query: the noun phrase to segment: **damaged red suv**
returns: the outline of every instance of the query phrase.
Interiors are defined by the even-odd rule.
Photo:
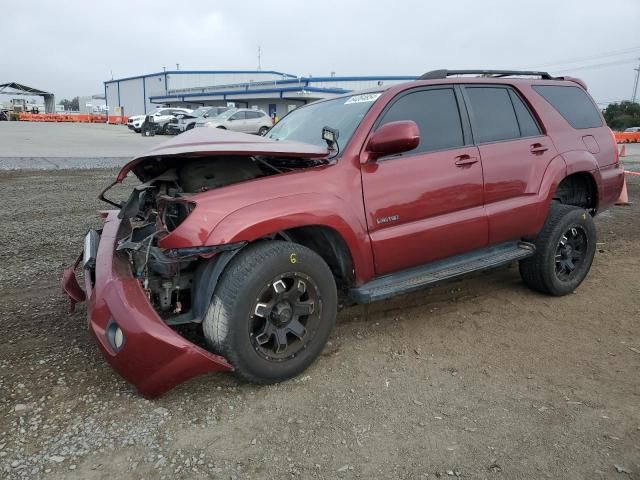
[[[537,72],[440,70],[427,73],[417,81],[316,102],[292,111],[263,137],[214,129],[193,129],[132,160],[119,172],[115,184],[133,173],[141,182],[122,204],[99,195],[116,209],[105,214],[103,229],[86,234],[83,255],[64,274],[64,288],[73,302],[88,300],[89,327],[108,362],[145,396],[156,396],[190,377],[212,371],[231,370],[252,383],[277,383],[299,374],[317,358],[332,332],[339,303],[367,303],[428,286],[468,273],[518,261],[523,282],[537,291],[560,296],[575,290],[589,271],[595,251],[596,234],[592,216],[615,203],[624,181],[612,135],[582,81]],[[196,323],[206,341],[200,347],[181,335],[180,325]],[[84,269],[84,290],[76,282],[75,269]]]

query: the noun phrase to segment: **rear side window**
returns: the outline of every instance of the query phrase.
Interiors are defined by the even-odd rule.
[[[540,128],[527,107],[518,95],[510,89],[509,92],[516,114],[520,130],[521,137],[528,137],[537,136],[541,134]]]
[[[509,90],[505,88],[481,87],[467,87],[466,91],[470,102],[473,115],[473,124],[474,138],[477,143],[485,143],[501,141],[520,137],[520,130],[514,107],[511,100]]]
[[[418,153],[459,147],[464,145],[462,126],[454,90],[450,88],[415,91],[400,97],[383,115],[380,125],[401,120],[413,120],[417,125],[420,132],[420,142],[417,148],[409,153]]]
[[[560,114],[573,128],[578,129],[594,128],[602,126],[602,120],[598,111],[586,92],[580,87],[567,86],[535,85],[531,87],[557,110]]]

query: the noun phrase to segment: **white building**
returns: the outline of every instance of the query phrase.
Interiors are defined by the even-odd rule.
[[[160,106],[181,106],[189,108],[196,108],[203,105],[232,105],[243,108],[258,108],[272,115],[282,116],[295,107],[320,99],[354,91],[399,83],[414,80],[416,76],[320,77],[297,77],[290,74],[274,71],[186,71],[176,70],[111,80],[104,82],[106,103],[111,115],[123,114],[127,116],[150,113]]]

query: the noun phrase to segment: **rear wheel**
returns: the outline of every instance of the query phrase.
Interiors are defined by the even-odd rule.
[[[196,126],[194,125],[196,124],[192,123],[188,125],[187,125],[185,130],[190,130],[194,128]]]
[[[592,217],[583,209],[573,206],[554,203],[550,209],[548,217],[542,230],[534,242],[536,246],[536,252],[533,256],[521,261],[519,265],[522,278],[527,285],[535,290],[552,295],[559,296],[573,292],[582,282],[586,277],[590,269],[596,249],[596,231]]]
[[[258,133],[260,136],[264,136],[267,132],[269,129],[268,127],[264,126],[260,128]]]
[[[226,269],[217,287],[203,325],[205,337],[212,348],[227,359],[234,367],[236,373],[250,382],[266,384],[279,382],[296,376],[309,366],[321,352],[334,326],[337,308],[337,296],[335,282],[330,269],[321,257],[306,247],[288,242],[270,241],[255,244],[248,247],[235,258]]]

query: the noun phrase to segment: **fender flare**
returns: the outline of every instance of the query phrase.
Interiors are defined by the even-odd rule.
[[[333,195],[309,193],[279,197],[246,206],[232,212],[223,218],[208,235],[205,245],[217,245],[242,241],[251,242],[280,231],[299,227],[318,226],[331,228],[341,236],[350,252],[355,272],[356,282],[368,279],[374,275],[372,250],[366,224],[363,215],[358,216],[356,209],[362,205],[350,206],[342,199]]]
[[[558,187],[563,180],[572,174],[581,173],[585,173],[590,175],[595,179],[598,197],[601,186],[601,176],[596,160],[589,152],[583,151],[573,151],[560,154],[553,158],[545,170],[538,194],[539,201],[542,208],[538,209],[541,213],[537,219],[537,231],[541,230],[547,217],[550,206]]]
[[[599,165],[595,157],[590,152],[583,150],[575,150],[562,153],[562,156],[567,166],[566,176],[567,176],[577,173],[586,173],[591,175],[595,182],[596,186],[596,198],[599,204],[603,187],[602,176]],[[596,210],[598,209],[598,205],[596,205]]]

